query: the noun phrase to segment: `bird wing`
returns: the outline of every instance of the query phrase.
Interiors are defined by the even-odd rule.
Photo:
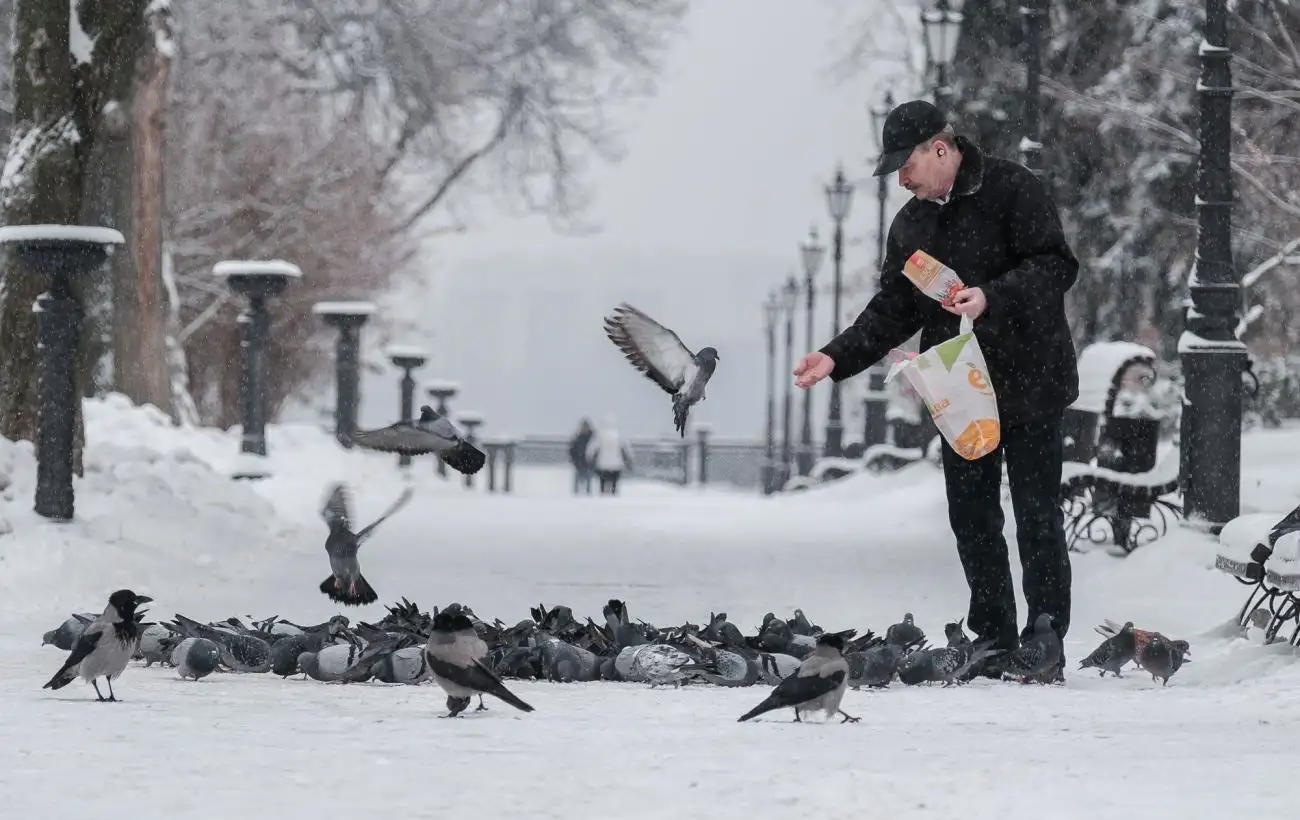
[[[1008,657],[1008,664],[1019,670],[1032,670],[1041,663],[1046,655],[1046,649],[1040,642],[1029,642],[1023,644]]]
[[[792,675],[781,681],[774,690],[771,697],[782,706],[796,706],[826,695],[838,688],[847,676],[847,670],[839,670],[824,676],[815,675],[805,676]]]
[[[351,499],[346,485],[340,482],[333,484],[326,501],[321,511],[322,519],[332,528],[340,525],[348,530],[352,529]]]
[[[479,692],[490,692],[502,685],[500,679],[484,664],[476,659],[473,666],[461,666],[433,657],[430,653],[426,653],[430,671],[437,676],[469,689]]]
[[[65,662],[52,678],[51,683],[67,676],[68,680],[74,675],[80,663],[84,660],[95,650],[103,636],[105,629],[98,628],[98,624],[92,624],[78,637]]]
[[[414,489],[408,485],[392,506],[387,510],[375,521],[358,532],[356,537],[358,542],[365,540],[378,526],[402,508],[410,499],[413,495]]]
[[[351,440],[360,447],[375,451],[408,455],[420,455],[443,452],[455,446],[455,442],[449,442],[442,436],[408,422],[400,422],[387,427],[352,433]]]
[[[606,318],[604,328],[608,337],[637,369],[670,394],[674,394],[692,378],[697,367],[693,354],[675,333],[632,306],[622,302],[614,311],[613,315]]]

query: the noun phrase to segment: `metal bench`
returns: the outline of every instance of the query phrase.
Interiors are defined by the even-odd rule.
[[[1121,557],[1167,533],[1169,520],[1181,515],[1181,504],[1169,497],[1179,490],[1179,455],[1175,447],[1159,458],[1162,412],[1151,393],[1156,381],[1156,356],[1148,347],[1128,342],[1105,342],[1086,346],[1079,356],[1080,396],[1065,414],[1065,462],[1061,487],[1061,500],[1069,549],[1080,553],[1083,544],[1114,543],[1107,551]]]
[[[876,472],[896,470],[926,458],[930,447],[938,435],[938,430],[921,400],[904,380],[899,379],[886,386],[889,397],[886,412],[887,438],[885,443],[871,446],[862,454],[862,464],[866,469]]]
[[[1264,630],[1266,644],[1275,642],[1281,630],[1289,624],[1295,624],[1288,643],[1300,647],[1300,506],[1280,518],[1276,514],[1252,514],[1240,516],[1224,526],[1220,534],[1220,548],[1215,561],[1215,567],[1251,589],[1236,619],[1236,626],[1243,630],[1253,625]]]

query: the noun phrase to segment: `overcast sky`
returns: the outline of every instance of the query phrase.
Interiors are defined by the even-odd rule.
[[[570,433],[583,415],[598,423],[613,413],[623,433],[646,437],[672,434],[669,396],[631,368],[601,331],[603,315],[619,301],[629,301],[672,328],[693,348],[711,344],[720,350],[721,365],[693,419],[709,422],[719,437],[759,438],[763,431],[766,353],[761,304],[767,293],[799,266],[797,246],[814,222],[829,239],[830,227],[823,189],[841,160],[849,176],[862,181],[850,218],[846,273],[875,263],[876,189],[868,168],[875,150],[867,109],[906,68],[867,66],[848,81],[836,83],[829,72],[846,4],[860,17],[881,0],[695,0],[685,34],[674,46],[656,97],[623,115],[625,157],[618,165],[596,168],[590,218],[601,226],[599,234],[577,238],[553,234],[544,220],[503,217],[480,207],[468,234],[436,240],[423,260],[422,282],[391,299],[385,313],[414,321],[397,341],[427,347],[432,361],[419,376],[455,380],[464,388],[454,407],[486,416],[485,433]],[[368,374],[363,385],[362,424],[388,424],[398,404],[396,375]],[[813,321],[817,346],[828,338],[831,322],[829,298],[824,298]],[[817,388],[814,426],[824,426],[825,387]],[[804,329],[800,319],[795,356],[803,354]],[[904,199],[894,194],[888,209],[891,216]],[[830,282],[829,253],[820,278]],[[915,95],[902,87],[899,100]]]

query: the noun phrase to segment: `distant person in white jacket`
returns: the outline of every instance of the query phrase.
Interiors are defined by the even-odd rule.
[[[617,427],[614,416],[610,415],[592,439],[588,451],[588,463],[594,466],[599,482],[600,494],[616,495],[618,482],[624,471],[632,471],[632,462],[629,449],[622,439]]]

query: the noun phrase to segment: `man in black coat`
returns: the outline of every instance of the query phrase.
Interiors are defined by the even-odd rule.
[[[829,375],[836,382],[858,375],[921,329],[923,350],[958,335],[961,314],[971,316],[997,397],[1002,430],[999,449],[981,459],[966,461],[944,442],[943,461],[950,521],[970,590],[967,625],[983,639],[995,640],[999,648],[1010,649],[1029,636],[1038,613],[1050,614],[1061,637],[1069,626],[1071,570],[1058,500],[1063,458],[1062,412],[1078,397],[1077,361],[1064,307],[1065,294],[1077,279],[1078,263],[1065,239],[1055,203],[1041,181],[1021,164],[983,155],[975,144],[955,133],[935,106],[917,99],[894,108],[883,127],[883,151],[875,176],[898,172],[899,184],[915,195],[895,216],[889,232],[879,290],[856,321],[820,350],[804,357],[794,371],[797,385],[806,390]],[[904,262],[919,249],[954,268],[966,287],[944,305],[923,294],[903,273]],[[1019,633],[1000,494],[1003,458],[1009,478],[1028,614]],[[1052,681],[1063,679],[1059,668],[1045,677]]]

